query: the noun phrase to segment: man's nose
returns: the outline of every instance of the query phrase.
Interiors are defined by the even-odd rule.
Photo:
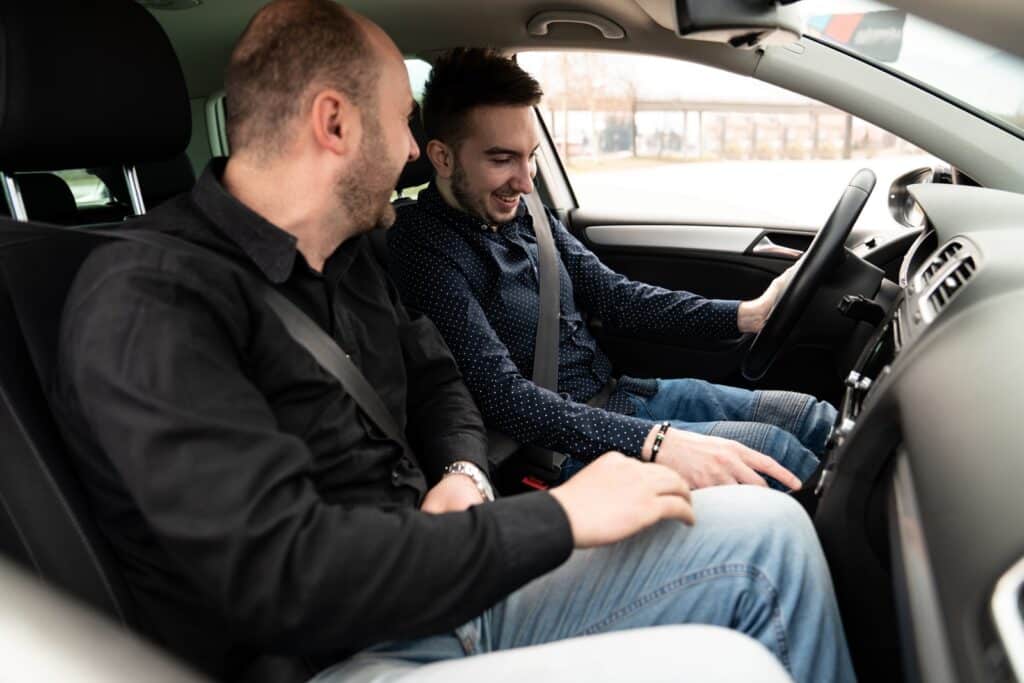
[[[534,172],[533,165],[529,160],[518,165],[517,171],[513,179],[513,189],[524,194],[532,193],[534,188],[533,181],[533,176]]]

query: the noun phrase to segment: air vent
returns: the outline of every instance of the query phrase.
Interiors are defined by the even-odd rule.
[[[925,323],[931,322],[964,286],[977,270],[978,262],[975,250],[967,243],[961,240],[954,240],[941,247],[925,266],[920,270],[916,278],[916,289],[919,293],[919,308],[921,317]]]
[[[961,242],[953,241],[944,246],[921,272],[920,278],[923,285],[929,284],[935,276],[949,260],[964,248]]]

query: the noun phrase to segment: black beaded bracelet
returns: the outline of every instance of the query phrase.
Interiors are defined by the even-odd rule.
[[[656,458],[666,434],[671,424],[668,420],[659,425],[659,431],[655,436],[653,445],[652,445],[650,462],[655,462]]]

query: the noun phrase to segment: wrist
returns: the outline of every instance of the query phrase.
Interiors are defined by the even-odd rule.
[[[765,303],[761,298],[747,301],[742,301],[739,305],[737,313],[737,327],[741,333],[754,333],[759,332],[765,321],[767,314]]]
[[[480,494],[483,500],[491,503],[495,498],[492,486],[488,477],[477,465],[469,461],[461,460],[452,463],[446,466],[443,471],[442,479],[446,479],[451,476],[459,476],[470,480]]]
[[[646,462],[657,461],[658,456],[662,453],[665,438],[667,437],[670,426],[669,422],[665,421],[654,425],[647,435],[643,444],[640,456],[641,460]]]

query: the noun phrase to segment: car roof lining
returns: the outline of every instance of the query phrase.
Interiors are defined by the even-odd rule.
[[[395,41],[405,54],[428,57],[442,50],[467,44],[467,35],[472,35],[474,44],[514,51],[547,49],[623,50],[683,59],[707,64],[745,75],[752,75],[758,59],[757,51],[734,49],[723,45],[681,39],[673,32],[659,25],[635,2],[619,0],[567,0],[553,6],[526,0],[505,0],[483,4],[476,0],[449,0],[427,3],[404,0],[345,0],[344,5],[362,13],[381,26]],[[204,98],[223,88],[223,74],[233,45],[250,19],[267,0],[233,0],[229,2],[208,2],[188,10],[152,12],[167,33],[179,56],[191,98]],[[528,20],[540,12],[553,9],[583,11],[607,18],[623,28],[627,35],[621,40],[606,40],[597,29],[581,25],[554,24],[547,36],[533,37],[527,31]],[[474,17],[470,30],[466,16]]]

